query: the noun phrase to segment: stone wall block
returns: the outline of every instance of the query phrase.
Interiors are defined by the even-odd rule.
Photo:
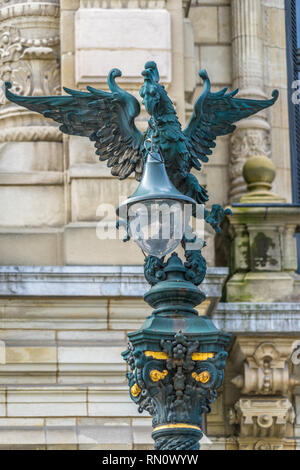
[[[162,81],[169,83],[171,79],[171,37],[170,14],[165,10],[137,9],[133,10],[121,9],[99,9],[79,9],[76,13],[75,18],[76,80],[77,84],[92,82],[106,82],[106,77],[111,68],[117,67],[122,70],[125,82],[142,82],[140,73],[145,62],[152,59],[157,61]]]
[[[195,37],[195,42],[200,44],[207,43],[216,43],[218,40],[218,11],[217,7],[213,6],[209,7],[205,6],[198,6],[190,8],[190,13],[189,15],[193,24]]]

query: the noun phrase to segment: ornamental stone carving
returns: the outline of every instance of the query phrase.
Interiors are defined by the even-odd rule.
[[[269,134],[262,130],[254,129],[243,129],[233,134],[231,138],[231,142],[232,160],[234,162],[240,157],[245,159],[251,156],[258,155],[263,155],[270,156],[270,143]]]
[[[295,340],[291,338],[276,337],[268,341],[263,341],[259,338],[243,337],[238,337],[231,353],[231,359],[235,368],[239,368],[242,372],[234,377],[231,381],[240,391],[241,396],[229,411],[229,422],[233,427],[238,448],[248,450],[285,449],[293,447],[293,425],[295,418],[291,395],[293,387],[300,382],[290,373],[289,361]]]
[[[59,19],[59,14],[60,10],[59,5],[59,0],[41,0],[37,1],[31,0],[3,0],[0,4],[0,21],[3,21],[7,19],[20,19],[20,17],[22,22],[25,17],[33,18],[40,17],[51,17]]]
[[[1,1],[0,6],[0,85],[5,81],[12,82],[12,91],[23,96],[29,95],[36,96],[54,94],[60,94],[59,31],[59,7],[57,1],[42,2],[20,2],[16,1]],[[0,142],[25,141],[56,141],[60,142],[62,138],[55,125],[50,126],[43,117],[37,115],[31,111],[24,112],[7,101],[1,86],[0,95],[1,114],[0,119],[1,127]],[[11,18],[8,25],[5,20]]]
[[[5,26],[0,31],[0,79],[2,82],[7,81],[11,81],[13,91],[24,96],[30,94],[35,96],[54,93],[58,94],[60,90],[59,64],[55,54],[54,47],[59,45],[59,37],[54,37],[42,39],[28,39],[22,38],[19,30],[15,27]],[[8,103],[3,92],[1,89],[1,104]]]
[[[293,429],[292,426],[295,419],[295,415],[292,404],[287,398],[279,398],[257,399],[241,398],[235,405],[230,414],[230,423],[235,426],[239,434],[239,447],[243,449],[262,450],[269,450],[273,449],[277,446],[284,449],[284,438],[291,437]]]
[[[291,389],[299,382],[294,376],[290,374],[288,361],[291,355],[294,342],[294,338],[277,338],[270,342],[261,342],[261,338],[239,338],[234,350],[234,355],[242,354],[244,358],[243,365],[243,372],[232,379],[232,383],[245,395],[269,395],[288,394]]]
[[[166,8],[166,0],[127,0],[123,3],[128,8],[132,8],[137,9],[135,8],[146,9],[161,9]],[[117,9],[120,8],[120,2],[117,0],[80,0],[80,8],[113,8]]]

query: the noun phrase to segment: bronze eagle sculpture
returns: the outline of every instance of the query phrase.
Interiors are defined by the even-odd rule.
[[[272,98],[268,100],[257,100],[236,98],[238,90],[227,92],[228,88],[212,93],[210,80],[205,70],[198,72],[204,83],[203,92],[195,103],[192,115],[186,127],[182,129],[172,102],[163,86],[159,82],[159,73],[155,62],[148,61],[142,73],[144,83],[140,90],[143,105],[150,116],[148,128],[143,134],[136,126],[135,121],[140,112],[140,104],[135,97],[118,86],[115,79],[122,75],[120,70],[115,68],[109,72],[107,81],[110,92],[98,90],[88,85],[85,92],[64,88],[67,95],[57,96],[22,96],[14,94],[9,90],[12,86],[10,82],[5,82],[5,94],[9,100],[54,120],[61,124],[59,128],[62,132],[70,135],[85,136],[95,143],[96,153],[101,161],[107,161],[107,166],[111,168],[111,174],[122,180],[134,172],[137,180],[141,179],[143,168],[150,146],[149,140],[158,148],[163,156],[169,178],[179,191],[192,198],[199,204],[204,204],[209,200],[207,190],[200,185],[195,175],[191,173],[191,169],[201,170],[201,162],[206,162],[214,147],[217,136],[229,134],[235,130],[234,123],[274,104],[279,94],[277,90],[272,91]],[[206,220],[218,231],[224,212],[220,205],[215,205],[210,213],[206,211]]]

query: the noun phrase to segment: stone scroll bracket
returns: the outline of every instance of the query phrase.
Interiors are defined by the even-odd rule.
[[[278,336],[269,338],[261,337],[237,336],[236,340],[232,349],[228,366],[227,382],[229,386],[225,388],[225,404],[227,412],[227,426],[233,436],[228,445],[241,450],[260,450],[295,449],[295,414],[293,390],[300,382],[300,378],[293,374],[291,361],[296,338],[291,336],[287,338]]]

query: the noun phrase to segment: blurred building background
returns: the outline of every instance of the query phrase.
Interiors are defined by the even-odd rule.
[[[136,96],[142,83],[141,72],[147,60],[156,60],[161,79],[174,103],[182,125],[188,120],[201,89],[197,70],[206,68],[215,91],[226,86],[240,89],[240,96],[258,99],[270,98],[274,87],[280,91],[279,100],[273,107],[239,123],[234,135],[219,138],[213,155],[197,176],[210,192],[210,203],[232,204],[234,214],[225,225],[223,235],[217,238],[207,230],[205,254],[210,267],[204,285],[208,298],[199,308],[199,315],[210,315],[218,327],[234,333],[224,386],[207,419],[203,448],[224,449],[300,449],[300,277],[297,273],[297,234],[300,230],[300,189],[298,84],[300,21],[300,0],[243,0],[0,0],[0,79],[12,81],[14,93],[33,96],[64,93],[62,86],[83,90],[88,85],[107,90],[106,77],[111,68],[118,67],[124,72],[118,83]],[[97,224],[103,215],[97,208],[102,203],[117,206],[120,199],[132,193],[138,183],[132,178],[119,182],[96,157],[92,143],[83,138],[63,135],[52,121],[8,102],[1,91],[0,103],[0,449],[152,449],[151,420],[147,415],[139,415],[134,404],[130,402],[121,352],[125,349],[127,332],[139,328],[150,309],[141,298],[148,287],[143,276],[143,257],[133,242],[96,238]],[[142,111],[138,124],[141,129],[146,127],[148,116]],[[113,212],[107,215],[113,224]]]

